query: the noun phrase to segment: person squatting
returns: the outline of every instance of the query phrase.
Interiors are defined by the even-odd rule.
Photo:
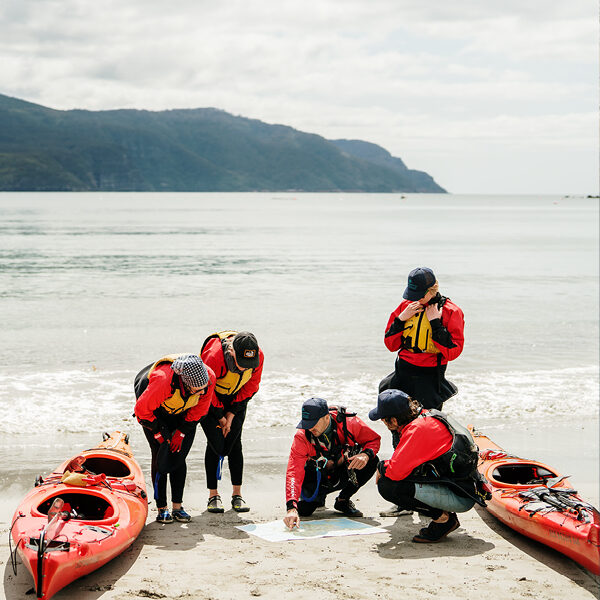
[[[384,341],[389,350],[398,352],[394,371],[381,382],[376,406],[368,414],[370,421],[381,421],[392,434],[393,455],[387,460],[379,460],[381,437],[358,416],[341,406],[329,406],[325,399],[315,397],[305,400],[291,445],[285,480],[286,513],[283,520],[288,529],[300,528],[300,519],[325,506],[327,496],[337,491],[333,508],[347,517],[364,516],[351,499],[374,475],[379,495],[395,505],[394,509],[380,514],[394,516],[416,512],[432,520],[411,539],[416,543],[437,543],[460,526],[457,515],[471,509],[476,504],[484,506],[489,496],[484,479],[477,471],[478,450],[469,431],[441,409],[443,402],[456,393],[456,386],[444,378],[447,363],[462,352],[464,320],[461,309],[438,292],[438,284],[432,270],[424,267],[411,270],[403,301],[388,320]],[[233,491],[230,506],[239,513],[250,510],[241,494],[243,472],[242,431],[249,402],[259,389],[265,357],[252,332],[225,331],[207,336],[200,353],[167,355],[146,366],[135,376],[135,413],[151,449],[151,473],[159,523],[186,522],[192,520],[182,504],[187,471],[186,462],[199,422],[206,436],[205,468],[208,497],[207,512],[221,513],[225,511],[218,489],[224,459],[227,455]],[[172,510],[168,508],[166,484],[170,483]]]

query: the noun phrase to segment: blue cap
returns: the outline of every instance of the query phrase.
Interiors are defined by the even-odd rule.
[[[410,409],[409,402],[411,398],[407,394],[400,390],[394,389],[386,389],[378,395],[377,407],[373,409],[369,412],[369,419],[375,421],[385,417],[395,417],[402,416],[409,413]]]
[[[302,408],[302,419],[297,426],[298,429],[310,429],[315,426],[319,419],[328,414],[329,412],[328,406],[326,400],[319,398],[310,398],[303,403]]]
[[[403,298],[412,301],[420,300],[422,298],[426,295],[428,289],[435,284],[436,278],[433,272],[430,268],[422,267],[414,269],[409,273],[407,286],[403,294]]]

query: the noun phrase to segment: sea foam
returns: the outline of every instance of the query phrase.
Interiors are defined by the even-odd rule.
[[[3,417],[0,421],[0,432],[7,434],[54,432],[74,433],[95,430],[129,429],[138,427],[132,415],[135,400],[132,387],[133,374],[129,371],[70,370],[59,372],[42,372],[27,374],[0,374],[0,407]],[[459,393],[445,404],[445,410],[466,422],[485,418],[504,420],[509,424],[525,419],[539,420],[552,419],[562,415],[592,419],[598,419],[598,368],[586,367],[549,370],[463,373],[450,374],[450,379],[458,385]],[[375,406],[380,375],[316,372],[308,374],[292,372],[266,372],[259,391],[249,403],[245,428],[252,428],[295,425],[299,420],[301,402],[313,396],[325,398],[331,405],[345,406],[367,420],[367,411]]]

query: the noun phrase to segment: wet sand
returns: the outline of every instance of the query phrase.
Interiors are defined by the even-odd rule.
[[[576,599],[597,598],[599,589],[598,579],[562,555],[513,532],[479,508],[460,516],[461,527],[440,544],[428,545],[412,544],[411,538],[428,520],[415,515],[396,518],[381,518],[378,511],[389,508],[370,481],[356,496],[356,502],[365,515],[364,522],[386,528],[386,534],[271,543],[237,530],[234,525],[265,522],[281,518],[284,512],[284,472],[293,428],[245,431],[246,472],[244,494],[252,510],[242,515],[229,510],[222,516],[205,513],[206,495],[202,470],[203,439],[199,439],[190,459],[190,474],[184,505],[193,517],[192,523],[162,525],[155,522],[156,511],[150,510],[147,527],[128,551],[101,569],[69,585],[54,597],[58,600],[92,599],[175,598],[226,600],[260,597],[267,599],[344,598],[361,599],[409,597],[413,599],[446,598],[470,599],[484,594],[497,599],[532,598],[549,600],[561,597]],[[598,505],[598,423],[549,423],[541,427],[525,423],[510,425],[490,422],[479,428],[513,453],[546,461],[571,478],[573,483],[588,500]],[[33,583],[20,560],[16,577],[10,565],[7,539],[12,512],[33,481],[32,474],[49,470],[60,461],[46,464],[69,445],[73,451],[93,445],[97,435],[65,436],[59,445],[46,444],[42,440],[4,439],[0,446],[2,459],[13,453],[12,470],[5,470],[0,474],[5,500],[0,511],[2,535],[3,593],[7,599],[25,598]],[[131,441],[141,464],[147,468],[147,449],[140,435],[134,434]],[[333,498],[329,496],[326,509],[316,512],[315,518],[334,518]],[[226,468],[221,493],[227,509],[231,489]],[[390,443],[385,435],[381,456],[389,456]]]

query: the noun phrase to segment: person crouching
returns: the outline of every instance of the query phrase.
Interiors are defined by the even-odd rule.
[[[333,507],[350,518],[363,516],[350,499],[375,473],[378,461],[377,456],[380,446],[380,436],[353,413],[347,413],[343,407],[329,407],[324,399],[312,398],[304,402],[302,409],[302,419],[298,425],[291,447],[286,476],[286,499],[287,513],[283,521],[290,530],[299,526],[300,516],[309,516],[319,507],[324,505],[327,494],[340,490]]]
[[[476,502],[485,507],[486,494],[477,470],[478,450],[469,431],[446,414],[434,409],[424,410],[418,402],[400,390],[388,389],[379,394],[376,408],[369,412],[369,418],[374,421],[381,419],[391,432],[398,432],[399,440],[391,459],[379,462],[376,480],[380,496],[406,510],[413,510],[432,519],[430,524],[413,537],[412,541],[418,543],[436,543],[460,526],[456,513],[469,511]]]

